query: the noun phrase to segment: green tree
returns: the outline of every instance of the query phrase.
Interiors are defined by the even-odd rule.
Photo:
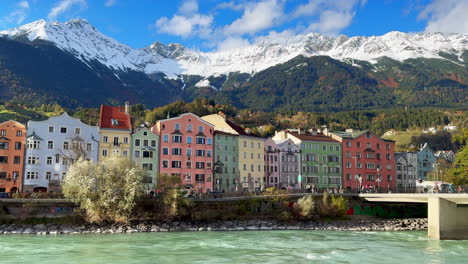
[[[97,163],[81,159],[70,166],[66,177],[62,184],[62,189],[65,197],[79,204],[80,208],[90,222],[100,222],[105,221],[124,222],[128,221],[137,199],[143,194],[143,179],[147,172],[135,166],[135,164],[128,159],[120,157],[109,157],[101,162]]]
[[[468,183],[468,146],[465,146],[461,151],[457,153],[456,159],[454,163],[452,168],[449,171],[446,181],[451,183],[455,185],[456,186],[463,185],[467,185]]]

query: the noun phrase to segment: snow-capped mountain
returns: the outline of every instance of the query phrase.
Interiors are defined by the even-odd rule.
[[[63,23],[40,20],[16,28],[0,31],[1,36],[13,39],[18,39],[26,37],[30,42],[39,39],[52,42],[59,48],[70,53],[91,67],[90,62],[97,61],[114,70],[126,71],[131,70],[143,72],[149,74],[161,72],[172,78],[176,78],[182,74],[203,76],[205,77],[233,72],[252,73],[258,72],[278,64],[284,63],[299,55],[308,56],[325,55],[343,61],[351,59],[362,60],[374,63],[381,57],[388,57],[398,61],[402,61],[412,58],[431,58],[448,59],[440,55],[441,52],[451,54],[453,63],[463,63],[462,55],[468,48],[468,36],[459,34],[432,33],[410,34],[399,32],[391,32],[381,36],[363,37],[351,37],[341,36],[334,38],[315,33],[284,38],[265,38],[249,46],[225,51],[203,52],[192,50],[177,44],[166,45],[156,42],[147,47],[140,49],[134,49],[103,34],[85,20],[79,19]]]

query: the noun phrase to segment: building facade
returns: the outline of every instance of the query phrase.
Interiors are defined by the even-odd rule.
[[[22,180],[25,151],[25,147],[26,129],[24,125],[12,120],[0,123],[0,192],[22,192]]]
[[[300,146],[296,144],[290,139],[286,139],[284,140],[274,140],[277,146],[280,154],[279,156],[280,183],[279,188],[288,188],[288,186],[299,188],[304,187],[299,184],[303,181],[298,178],[302,177],[301,170],[301,153]],[[292,185],[293,179],[298,179],[298,183],[297,186]]]
[[[179,177],[182,187],[192,189],[196,192],[201,193],[209,192],[213,190],[213,149],[214,129],[213,125],[203,120],[199,117],[191,113],[187,113],[176,117],[158,121],[151,130],[156,134],[160,136],[160,174],[166,176]]]
[[[132,124],[129,112],[129,106],[127,102],[124,107],[118,107],[102,105],[101,104],[99,124],[100,141],[99,148],[99,159],[102,159],[108,156],[115,156],[130,157],[131,145]]]
[[[280,160],[281,152],[276,142],[270,138],[265,141],[265,151],[264,158],[265,166],[264,173],[265,171],[264,182],[266,183],[266,187],[277,187],[277,188],[281,187],[280,173],[281,169]]]
[[[418,160],[418,156],[416,152],[395,152],[396,170],[396,189],[402,191],[408,188],[416,188],[416,182],[418,178],[418,172],[417,168]]]
[[[135,130],[131,137],[131,160],[135,162],[138,167],[142,168],[148,172],[147,177],[144,182],[145,182],[145,187],[147,192],[154,191],[157,184],[157,178],[159,171],[159,136],[153,133],[149,128],[145,127],[141,127],[136,129]]]
[[[252,134],[249,129],[245,129],[237,124],[227,119],[223,113],[222,113],[203,116],[202,119],[214,125],[215,130],[227,133],[235,134],[239,136],[238,143],[238,160],[240,184],[243,191],[258,191],[265,189],[266,183],[264,181],[265,174],[264,169],[265,164],[264,161],[264,139]]]
[[[238,161],[238,152],[239,136],[235,134],[232,134],[219,131],[215,131],[214,164],[215,169],[214,174],[214,189],[223,192],[235,192],[240,190],[239,170]]]
[[[394,190],[396,186],[395,173],[396,175],[394,153],[394,141],[383,139],[368,131],[356,131],[349,129],[344,132],[325,132],[333,138],[341,142],[343,151],[343,186],[348,189],[356,189],[364,186],[368,186],[387,189]]]
[[[342,184],[342,158],[341,143],[337,140],[316,131],[307,132],[299,130],[289,130],[287,131],[277,133],[274,138],[283,138],[284,134],[296,144],[300,146],[301,153],[302,183],[299,183],[296,178],[294,184],[298,184],[314,186],[318,188],[339,188]]]
[[[86,125],[76,118],[70,117],[66,112],[61,115],[52,117],[44,121],[28,121],[26,143],[27,147],[25,159],[24,184],[24,191],[29,192],[37,192],[41,191],[56,192],[60,191],[60,181],[64,179],[69,166],[80,157],[82,157],[88,160],[97,161],[98,157],[99,141],[99,134],[98,127]]]
[[[437,160],[433,152],[430,148],[426,142],[417,153],[418,157],[418,178],[425,180],[427,179],[427,177],[428,173],[432,171]]]

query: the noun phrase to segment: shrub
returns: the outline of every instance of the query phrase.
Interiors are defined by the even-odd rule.
[[[191,201],[183,196],[185,194],[179,189],[172,188],[167,190],[163,197],[163,213],[165,220],[172,220],[178,218],[186,217],[189,213],[189,209],[192,205]]]
[[[306,220],[310,219],[314,216],[315,208],[315,203],[314,199],[310,194],[299,199],[295,205],[294,206],[295,211],[298,218]]]
[[[336,216],[341,217],[346,215],[346,211],[348,207],[348,200],[344,197],[340,195],[341,196],[332,196],[331,200],[331,204],[334,209],[335,207],[336,212]]]
[[[143,193],[143,180],[146,175],[146,171],[138,167],[127,158],[119,157],[109,157],[98,163],[88,161],[81,159],[71,165],[68,171],[67,176],[62,183],[62,188],[64,196],[79,204],[81,210],[85,213],[89,221],[94,222],[110,221],[119,222],[127,222],[136,203],[136,199],[140,197]]]

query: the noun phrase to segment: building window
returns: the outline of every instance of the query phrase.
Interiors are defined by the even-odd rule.
[[[9,143],[7,142],[0,142],[0,149],[8,150],[9,148]]]
[[[63,148],[64,150],[68,150],[69,148],[69,142],[65,141],[63,144]]]
[[[156,140],[151,140],[151,147],[156,147]]]
[[[28,157],[27,164],[32,164],[32,165],[40,163],[39,162],[39,158],[37,157],[30,157],[32,156]],[[0,158],[0,164],[1,162],[1,156]]]
[[[39,149],[39,145],[40,141],[32,140],[28,140],[28,149]]]
[[[196,144],[205,144],[205,138],[203,137],[196,137]]]
[[[169,135],[165,134],[164,136],[163,134],[163,142],[168,142],[169,140]]]
[[[391,160],[391,154],[386,154],[386,158],[387,160]]]
[[[192,162],[191,161],[187,161],[186,163],[186,167],[187,169],[191,169],[192,167]]]
[[[153,158],[153,152],[151,151],[143,151],[142,154],[143,154],[143,158]]]
[[[48,165],[52,165],[52,157],[50,156],[49,155],[46,159],[46,164]]]
[[[203,162],[196,162],[196,169],[204,169],[205,167],[205,163]]]
[[[124,144],[128,144],[129,140],[128,141],[129,138],[128,137],[124,137]]]
[[[28,171],[26,174],[26,178],[29,179],[38,179],[38,172],[32,172]]]
[[[387,170],[392,170],[392,165],[391,164],[387,164],[386,167]]]
[[[21,150],[21,144],[22,146],[21,142],[15,142],[15,150]]]
[[[182,153],[181,148],[172,148],[172,155],[182,155]]]
[[[209,138],[207,140],[207,145],[212,145],[212,140],[213,139]]]
[[[178,130],[176,131],[180,130],[180,123],[175,123],[175,130]]]
[[[53,133],[54,131],[54,126],[49,126],[48,129],[49,133]]]
[[[188,148],[186,150],[186,155],[188,156],[192,156],[192,149]]]
[[[169,151],[169,149],[165,147],[166,148],[161,149],[163,150],[162,153],[163,151],[163,155],[168,155]]]
[[[335,146],[335,151],[340,151],[340,146]]]
[[[75,134],[78,134],[79,135],[81,130],[79,129],[81,128],[75,128]]]
[[[103,142],[106,143],[108,142],[108,136],[103,136]]]
[[[137,158],[141,157],[140,156],[140,151],[135,151],[134,153],[134,157]]]
[[[346,141],[347,147],[351,147],[352,145],[351,141],[347,141],[347,143]]]
[[[390,144],[386,144],[386,149],[389,150],[390,150]]]
[[[140,146],[140,139],[135,139],[134,143],[136,147],[137,145],[137,147]]]
[[[171,162],[172,168],[181,168],[181,161],[173,161]]]
[[[182,143],[182,136],[178,135],[173,135],[172,138],[172,142],[177,143]]]
[[[207,169],[211,169],[212,167],[212,163],[210,162],[208,162],[206,163]]]
[[[375,169],[375,164],[373,163],[367,163],[366,166],[367,169]]]
[[[147,130],[146,132],[145,130],[143,133],[143,136],[147,136],[148,134]]]
[[[193,129],[191,124],[188,124],[187,127],[187,132],[192,132]]]
[[[351,168],[352,167],[351,162],[346,162],[346,168]]]
[[[67,128],[65,127],[61,127],[60,129],[60,133],[65,134],[67,133]]]
[[[47,148],[49,149],[53,149],[54,147],[53,141],[48,141],[48,147]]]
[[[69,158],[63,157],[62,161],[62,165],[68,165],[68,159]]]
[[[102,152],[102,156],[107,156],[108,154],[108,153],[107,149],[103,149]]]
[[[195,174],[195,181],[198,182],[204,182],[205,178],[205,175],[203,174]]]
[[[210,157],[212,156],[212,151],[211,150],[207,150],[206,154],[208,154],[205,156]]]
[[[390,182],[392,181],[392,176],[391,175],[387,175],[387,181]]]
[[[203,133],[204,131],[204,130],[203,126],[198,126],[198,131],[199,133]]]
[[[201,156],[201,157],[205,156],[205,151],[203,150],[196,150],[196,156]]]
[[[87,143],[86,146],[86,151],[91,151],[92,149],[92,144],[91,143]]]
[[[45,173],[47,174],[45,176],[46,180],[50,180],[51,178],[51,172],[49,171]]]
[[[192,137],[191,136],[187,136],[186,138],[187,144],[192,144]]]
[[[127,150],[123,150],[122,155],[122,156],[127,157],[128,155],[128,151]]]
[[[375,179],[375,175],[371,174],[368,174],[367,176],[367,180],[370,181],[374,181]]]
[[[167,160],[163,160],[162,163],[162,167],[164,168],[168,168],[168,161]]]

